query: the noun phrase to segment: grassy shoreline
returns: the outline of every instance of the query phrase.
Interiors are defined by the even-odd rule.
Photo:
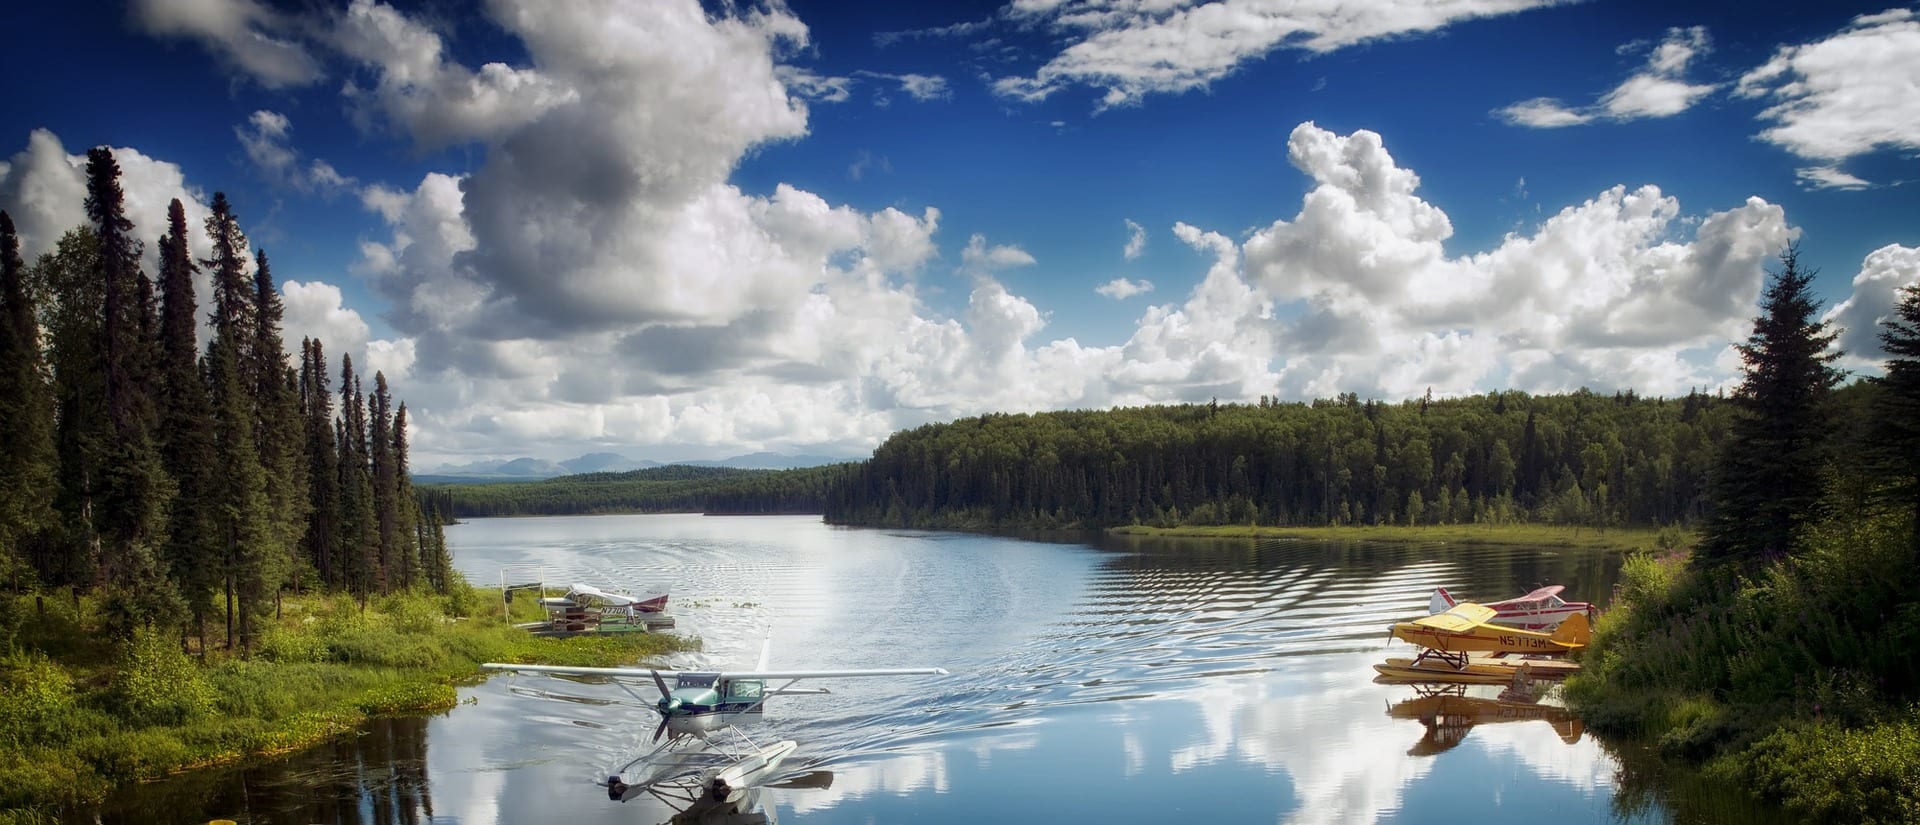
[[[1241,525],[1156,527],[1138,525],[1107,528],[1109,535],[1156,537],[1234,538],[1289,538],[1313,540],[1412,543],[1447,543],[1489,545],[1518,545],[1555,548],[1574,548],[1645,552],[1692,544],[1693,531],[1680,528],[1612,528],[1572,527],[1527,523],[1506,524],[1418,525],[1283,527]]]
[[[418,592],[373,599],[363,608],[348,597],[290,596],[249,657],[216,648],[201,659],[183,654],[180,640],[145,633],[128,642],[106,641],[93,600],[48,596],[38,607],[31,597],[0,596],[0,631],[0,706],[0,824],[55,819],[60,811],[95,805],[114,786],[298,751],[351,731],[373,716],[445,713],[457,702],[456,686],[484,675],[477,665],[486,661],[538,662],[598,666],[624,664],[692,646],[688,639],[659,633],[547,640],[513,628],[501,611],[498,592],[462,588],[452,597]],[[512,620],[527,620],[537,608],[522,600]]]

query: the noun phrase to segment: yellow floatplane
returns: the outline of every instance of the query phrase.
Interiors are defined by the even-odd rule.
[[[1462,602],[1442,613],[1395,624],[1390,634],[1422,649],[1413,659],[1391,659],[1374,667],[1385,678],[1413,681],[1442,681],[1495,684],[1511,681],[1523,669],[1532,678],[1559,678],[1578,670],[1578,665],[1562,662],[1497,658],[1516,655],[1539,656],[1563,656],[1587,645],[1592,631],[1584,614],[1569,615],[1552,633],[1525,630],[1491,623],[1497,613],[1492,607]]]

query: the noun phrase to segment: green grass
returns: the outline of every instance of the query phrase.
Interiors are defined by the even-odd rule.
[[[1678,528],[1615,528],[1603,529],[1525,523],[1445,525],[1277,527],[1261,526],[1187,526],[1164,528],[1137,525],[1111,528],[1106,532],[1117,535],[1223,538],[1293,538],[1313,540],[1415,543],[1448,543],[1489,545],[1517,545],[1558,548],[1582,548],[1645,552],[1693,543],[1692,532]]]
[[[691,646],[683,637],[655,634],[546,639],[515,629],[502,614],[499,592],[463,589],[453,598],[420,592],[374,599],[364,608],[344,596],[288,597],[250,656],[215,649],[202,660],[183,653],[179,637],[143,632],[130,642],[108,643],[92,599],[48,598],[38,606],[30,598],[0,596],[0,612],[9,617],[11,645],[0,654],[0,823],[43,821],[65,807],[98,801],[116,784],[300,749],[351,730],[371,716],[444,712],[456,703],[456,684],[479,676],[479,663],[490,661],[606,666],[627,664]],[[514,621],[537,614],[530,600],[517,600]]]

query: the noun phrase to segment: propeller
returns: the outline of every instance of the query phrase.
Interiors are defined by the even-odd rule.
[[[654,708],[661,716],[661,721],[653,737],[653,741],[657,742],[665,732],[671,717],[682,705],[682,701],[674,696],[664,680],[657,670],[649,670],[661,696]]]

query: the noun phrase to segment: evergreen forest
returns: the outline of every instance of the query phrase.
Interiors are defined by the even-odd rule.
[[[172,201],[162,232],[127,219],[118,163],[109,149],[95,148],[86,159],[88,223],[64,234],[54,250],[27,264],[10,217],[0,212],[0,436],[0,583],[14,594],[63,592],[101,606],[110,635],[128,639],[142,627],[174,635],[187,646],[252,649],[284,593],[341,592],[359,599],[414,588],[447,591],[454,578],[436,510],[423,511],[408,479],[407,406],[396,402],[383,374],[374,373],[370,393],[347,356],[336,373],[319,340],[301,341],[299,364],[290,363],[282,335],[282,307],[266,251],[251,249],[231,203],[217,193],[203,227],[188,227],[182,203]],[[158,276],[145,272],[143,232],[157,236]],[[198,307],[194,283],[202,273],[211,285],[211,307]],[[196,260],[191,251],[192,232],[203,231],[212,256]],[[0,632],[21,619],[0,614]]]
[[[760,470],[682,465],[672,465],[622,472],[580,474],[530,482],[422,485],[421,494],[433,506],[455,518],[496,516],[690,512],[758,515],[821,512],[828,492],[849,473],[851,464],[784,470]]]
[[[1705,514],[1711,470],[1731,423],[1729,403],[1698,391],[1680,399],[1642,398],[1630,393],[1604,395],[1583,390],[1558,396],[1503,392],[1461,398],[1384,403],[1346,395],[1307,403],[1209,404],[1027,414],[991,414],[897,433],[828,494],[825,513],[830,522],[930,527],[1103,527],[1129,524],[1298,526],[1539,522],[1602,527],[1693,522]]]

